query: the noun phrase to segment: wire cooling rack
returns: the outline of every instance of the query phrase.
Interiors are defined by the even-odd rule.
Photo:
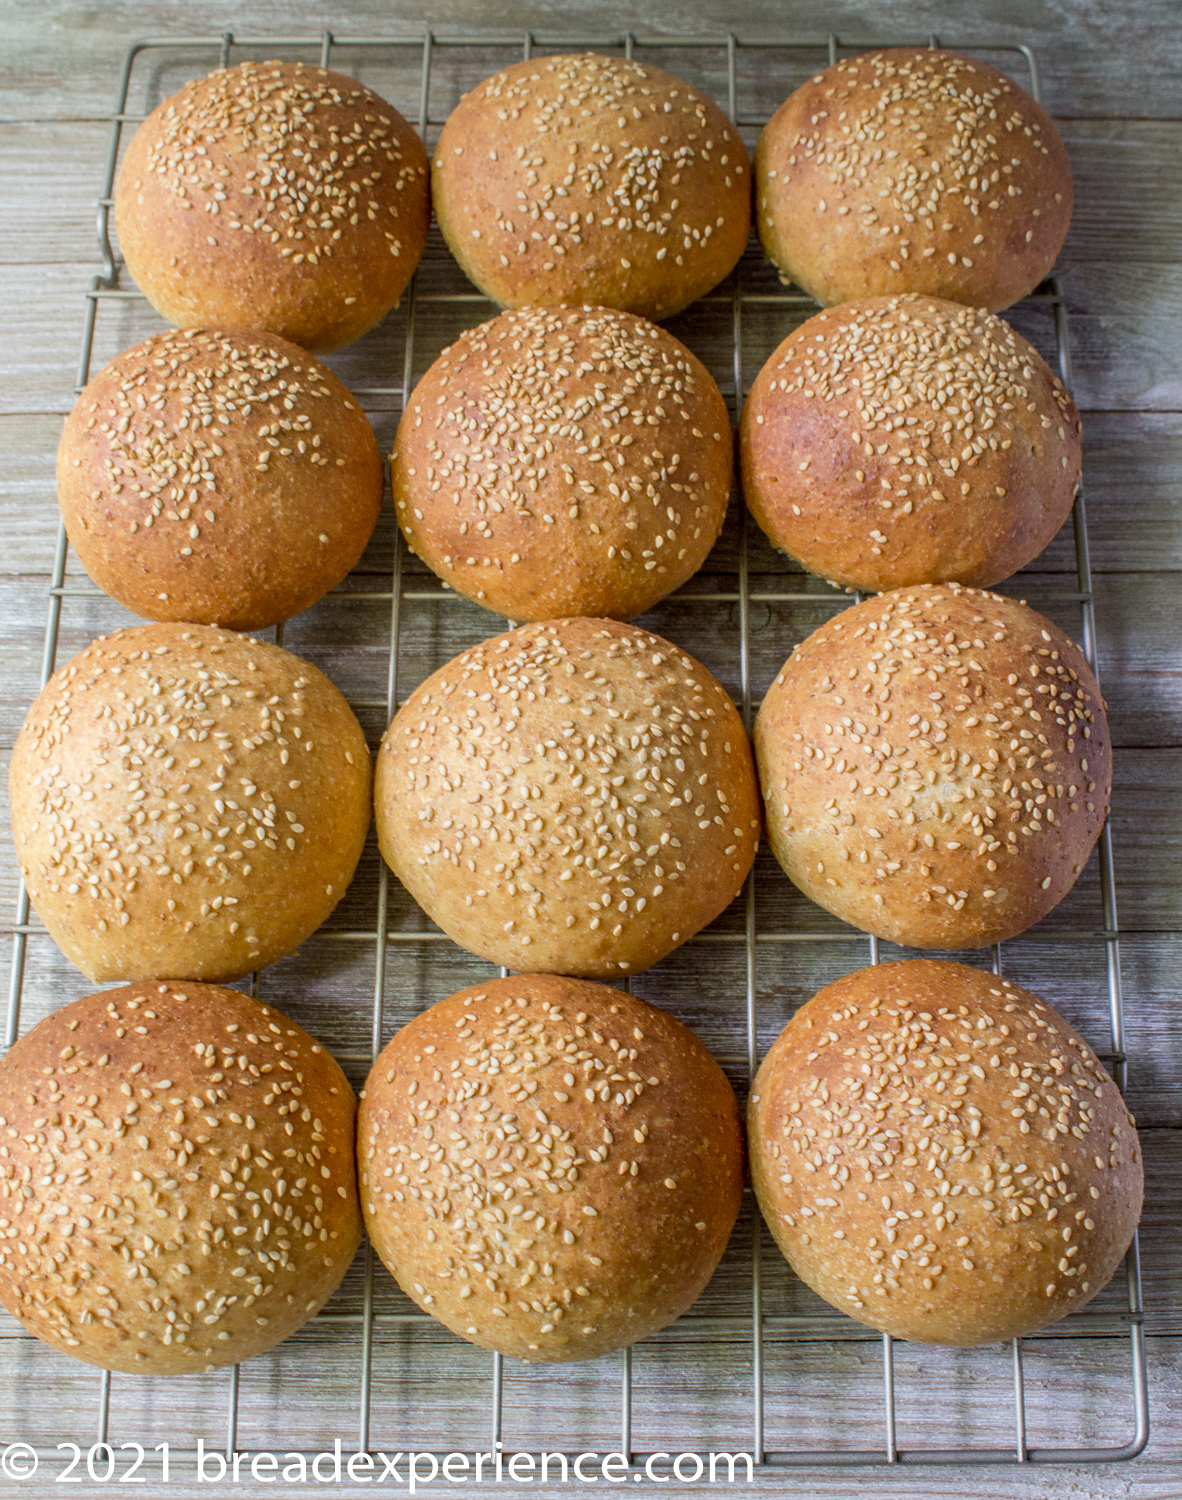
[[[1143,1450],[1150,1430],[1137,1242],[1130,1250],[1122,1284],[1044,1335],[987,1351],[970,1371],[947,1352],[893,1342],[827,1309],[793,1279],[761,1227],[749,1195],[718,1298],[708,1295],[666,1335],[583,1369],[557,1436],[552,1429],[563,1372],[548,1368],[528,1399],[520,1368],[459,1344],[397,1293],[367,1247],[341,1295],[281,1352],[228,1372],[186,1377],[181,1409],[224,1454],[319,1447],[292,1415],[302,1389],[349,1452],[385,1449],[537,1451],[576,1447],[570,1411],[624,1456],[637,1479],[680,1395],[682,1449],[745,1449],[765,1484],[786,1466],[1099,1462],[1130,1459]],[[749,142],[791,88],[843,54],[901,42],[786,37],[495,34],[344,37],[326,31],[318,37],[208,36],[141,40],[129,49],[118,91],[97,218],[102,270],[87,293],[77,388],[87,383],[104,319],[114,319],[117,347],[130,343],[128,307],[147,307],[122,277],[109,230],[114,179],[127,128],[187,77],[249,57],[289,56],[357,72],[388,64],[401,82],[388,95],[431,141],[461,91],[519,55],[593,48],[659,62],[712,92]],[[768,1002],[790,978],[803,997],[842,969],[880,960],[879,945],[798,899],[765,854],[732,911],[693,941],[690,963],[668,960],[636,983],[681,1013],[709,968],[729,1015],[701,1023],[741,1090],[792,1006]],[[824,613],[851,602],[768,550],[737,500],[724,538],[701,574],[645,621],[698,651],[731,688],[750,727],[761,671],[765,681]],[[333,1049],[359,1082],[396,1021],[474,978],[449,978],[457,953],[372,858],[371,877],[309,946],[372,957],[372,1010],[360,1002],[351,1018],[366,1047]],[[379,735],[411,675],[418,681],[460,649],[439,621],[462,610],[475,637],[499,628],[488,615],[445,590],[403,553],[396,527],[388,526],[384,577],[359,571],[306,618],[331,623],[346,661],[358,603],[382,613],[381,649],[363,656],[385,692],[348,694]],[[3,1328],[4,1380],[59,1394],[53,1421],[96,1436],[100,1456],[152,1429],[174,1439],[173,1462],[193,1455],[196,1431],[175,1432],[177,1407],[132,1377],[99,1375],[43,1348],[10,1321]],[[1034,955],[1064,944],[1094,964],[1095,1045],[1123,1088],[1126,1066],[1112,849],[1106,827],[1091,871],[1054,920],[990,955],[995,972],[1044,973]],[[715,374],[736,418],[755,367],[815,305],[796,289],[780,285],[754,249],[729,279],[675,327],[686,341],[712,343]],[[347,358],[333,361],[369,411],[398,414],[423,368],[457,332],[494,312],[434,241],[381,346],[401,378],[382,384],[352,382]],[[1064,615],[1095,669],[1096,637],[1083,495],[1072,512],[1074,589],[1031,574],[1014,581],[1038,608]],[[27,976],[59,961],[19,889],[5,1043],[19,1035]],[[1054,277],[1011,314],[1072,382],[1067,309]],[[69,579],[65,529],[57,536],[41,680],[54,671],[64,614],[102,597]],[[957,42],[958,48],[1009,64],[1037,99],[1037,63],[1029,48]],[[951,1380],[962,1390],[952,1441],[932,1447],[931,1393]],[[1032,1443],[1028,1404],[1037,1386],[1040,1423],[1054,1429],[1055,1442]],[[423,1424],[433,1365],[435,1407],[458,1415],[427,1432]],[[242,1391],[260,1366],[270,1382],[242,1417]],[[387,1412],[391,1391],[424,1396],[415,1414]],[[1128,1391],[1128,1430],[1111,1431],[1114,1391]],[[634,1368],[655,1346],[667,1356],[638,1387]],[[808,1392],[820,1350],[828,1362],[820,1398]],[[1062,1376],[1058,1348],[1090,1350]],[[684,638],[709,614],[702,645]],[[341,924],[368,904],[372,923]],[[709,1412],[721,1402],[726,1416],[707,1433]],[[1087,1407],[1098,1388],[1107,1394],[1089,1422]],[[302,969],[282,971],[298,995]],[[35,1449],[57,1457],[51,1436]],[[290,1009],[290,988],[275,1003]]]

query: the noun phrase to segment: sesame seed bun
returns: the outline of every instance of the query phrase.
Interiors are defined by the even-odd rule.
[[[30,710],[14,747],[9,780],[14,840],[32,905],[65,955],[90,978],[99,982],[174,977],[217,980],[238,978],[291,952],[327,918],[351,880],[369,825],[370,759],[361,728],[341,694],[317,668],[273,645],[210,627],[161,624],[123,630],[95,641],[55,673]]]
[[[465,333],[437,359],[416,388],[399,428],[391,469],[396,513],[410,547],[455,590],[514,620],[538,620],[580,615],[630,618],[643,613],[699,570],[720,532],[728,505],[733,463],[729,415],[715,382],[694,355],[667,332],[629,313],[600,308],[546,308],[507,313]]]
[[[999,583],[1037,556],[1066,521],[1079,486],[1082,458],[1081,423],[1071,398],[1031,345],[998,317],[950,301],[908,295],[849,302],[809,319],[784,341],[760,371],[743,410],[740,444],[744,496],[756,520],[774,544],[798,558],[811,571],[851,589],[874,591],[949,580],[980,586]]]
[[[943,949],[975,948],[1014,937],[1044,917],[1072,888],[1102,830],[1111,792],[1111,745],[1103,699],[1080,650],[1052,623],[1017,601],[949,584],[893,591],[844,611],[798,646],[767,693],[756,723],[755,740],[771,847],[791,880],[812,900],[862,930],[907,946]]]
[[[1114,1083],[1090,1047],[1053,1008],[1013,983],[964,965],[920,959],[862,969],[822,989],[791,1019],[760,1067],[747,1110],[752,1182],[767,1224],[796,1274],[837,1309],[898,1338],[968,1347],[1030,1334],[1087,1304],[1109,1281],[1129,1246],[1142,1208],[1143,1172],[1135,1125]]]
[[[119,242],[133,280],[161,315],[178,326],[209,325],[268,329],[306,348],[325,351],[350,343],[380,321],[401,296],[424,250],[429,222],[427,155],[417,135],[397,110],[347,76],[300,63],[248,62],[198,78],[156,107],[132,137],[117,178],[114,211]]]
[[[281,622],[312,604],[344,578],[360,557],[377,521],[383,486],[382,459],[372,428],[343,385],[320,362],[292,343],[268,333],[191,329],[158,335],[116,357],[86,386],[66,423],[57,457],[58,497],[69,538],[89,575],[110,595],[140,616],[256,630]]]
[[[379,843],[387,862],[420,905],[457,943],[482,957],[520,971],[616,978],[649,967],[714,919],[739,893],[759,845],[760,813],[753,763],[743,723],[725,690],[701,665],[661,637],[608,620],[572,619],[525,627],[485,640],[428,678],[405,702],[386,732],[376,764],[375,798]]]
[[[366,1228],[378,1254],[413,1301],[472,1343],[529,1361],[583,1361],[629,1344],[670,1324],[694,1303],[718,1265],[736,1219],[743,1189],[743,1148],[738,1106],[725,1075],[695,1035],[666,1013],[614,988],[546,975],[503,979],[459,992],[416,1017],[383,1049],[363,1092],[358,1124],[358,1159]]]
[[[359,1244],[361,1227],[353,1155],[355,1097],[339,1067],[314,1039],[279,1013],[236,991],[175,981],[137,984],[80,998],[41,1021],[0,1060],[0,1125],[5,1145],[0,1167],[0,1301],[27,1329],[53,1347],[96,1366],[129,1373],[173,1375],[235,1363],[275,1346],[314,1316],[338,1286]]]
[[[591,53],[533,58],[503,69],[463,97],[441,131],[432,163],[432,193],[437,221],[454,256],[475,285],[505,307],[561,304],[613,306],[658,320],[669,317],[718,284],[735,266],[749,238],[751,183],[748,154],[736,130],[713,102],[681,79],[646,64]]]
[[[937,49],[895,48],[847,58],[821,72],[791,95],[761,134],[755,157],[757,224],[766,253],[781,272],[826,306],[862,297],[911,291],[1000,311],[1030,292],[1051,271],[1069,228],[1073,201],[1070,161],[1051,117],[1010,78],[976,59]]]

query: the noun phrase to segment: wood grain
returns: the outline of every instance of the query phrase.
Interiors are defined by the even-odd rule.
[[[1020,7],[995,0],[959,14],[937,0],[920,0],[869,9],[858,0],[806,1],[787,11],[774,0],[700,0],[690,9],[673,0],[649,0],[641,12],[623,0],[551,0],[540,21],[538,8],[521,0],[443,0],[441,4],[391,7],[382,0],[358,0],[336,12],[307,0],[254,0],[247,12],[231,11],[205,0],[187,3],[181,12],[168,0],[117,0],[95,9],[70,0],[42,0],[19,11],[8,32],[0,78],[3,118],[103,118],[109,107],[113,84],[130,36],[220,33],[230,21],[239,32],[265,36],[316,35],[329,23],[341,35],[416,35],[427,21],[442,35],[472,28],[522,33],[528,28],[556,33],[640,31],[719,36],[731,29],[750,36],[785,32],[822,41],[832,29],[847,38],[871,40],[901,34],[921,42],[935,30],[948,47],[983,41],[1028,44],[1039,53],[1044,101],[1053,114],[1079,117],[1178,118],[1177,79],[1182,52],[1172,0],[1140,0],[1136,6],[1116,7],[1104,0],[1046,0]]]

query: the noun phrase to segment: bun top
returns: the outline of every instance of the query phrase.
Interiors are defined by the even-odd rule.
[[[756,162],[759,230],[771,259],[821,302],[831,304],[867,295],[913,291],[999,310],[1024,296],[1049,273],[1065,238],[1072,213],[1072,170],[1061,138],[1047,113],[1004,73],[953,51],[900,47],[842,59],[799,88],[772,118],[759,143]]]
[[[879,937],[925,948],[977,947],[1017,935],[1051,910],[1073,885],[1102,829],[1111,789],[1111,744],[1100,690],[1079,649],[1051,622],[1017,601],[951,584],[894,591],[843,611],[799,645],[763,699],[755,735],[772,845],[792,880],[819,904]]]
[[[0,1294],[6,1307],[41,1339],[81,1360],[128,1373],[172,1374],[206,1370],[245,1359],[273,1346],[307,1321],[338,1285],[361,1239],[353,1150],[354,1094],[337,1064],[312,1037],[284,1016],[244,994],[198,983],[141,984],[96,993],[60,1008],[19,1039],[0,1063],[0,1121],[6,1146],[0,1170],[0,1211],[8,1230],[0,1245]]]
[[[378,757],[375,796],[379,839],[384,856],[421,906],[460,944],[487,959],[518,970],[619,978],[654,963],[717,916],[738,893],[755,856],[760,830],[758,794],[746,731],[730,697],[708,671],[671,643],[646,631],[607,620],[573,619],[527,626],[483,641],[432,675],[408,698],[388,728]]]
[[[769,1052],[753,1085],[748,1114],[752,1175],[769,1226],[799,1275],[828,1301],[865,1323],[904,1338],[965,1347],[1028,1334],[1087,1304],[1109,1280],[1130,1242],[1141,1209],[1143,1173],[1134,1123],[1112,1079],[1090,1047],[1052,1007],[1012,982],[961,964],[918,960],[864,968],[825,987],[795,1014]]]
[[[506,306],[565,303],[613,306],[657,319],[668,317],[714,286],[735,266],[749,236],[751,187],[747,152],[734,126],[710,99],[682,80],[648,64],[590,53],[538,57],[512,65],[486,80],[463,98],[444,126],[433,157],[432,189],[438,221],[457,260],[477,285]]]
[[[248,61],[190,82],[156,108],[134,134],[115,188],[118,235],[138,284],[172,321],[270,328],[306,347],[329,350],[357,337],[381,317],[401,294],[423,252],[429,215],[427,155],[420,139],[396,109],[348,76],[298,62]]]
[[[32,706],[15,744],[10,773],[14,836],[31,901],[66,955],[92,979],[237,978],[290,952],[322,922],[342,896],[358,860],[369,821],[370,758],[361,728],[339,691],[317,668],[274,645],[210,627],[158,623],[101,637],[57,671]]]
[[[342,383],[319,361],[294,344],[271,333],[193,328],[162,333],[120,354],[88,383],[67,420],[58,453],[58,493],[72,543],[95,580],[128,607],[149,617],[259,630],[297,613],[335,586],[355,562],[377,518],[383,481],[381,455],[369,423]]]
[[[398,518],[411,547],[457,591],[517,621],[584,615],[628,618],[642,613],[698,570],[716,539],[725,516],[732,478],[732,446],[727,408],[710,374],[687,348],[664,330],[629,313],[603,308],[543,308],[508,313],[465,333],[435,361],[416,388],[399,428],[391,475]]]
[[[620,990],[546,974],[500,979],[456,993],[417,1016],[383,1049],[365,1086],[358,1122],[358,1155],[367,1228],[381,1257],[415,1300],[457,1333],[484,1346],[533,1362],[589,1359],[647,1336],[679,1316],[703,1290],[725,1247],[741,1203],[743,1150],[738,1108],[726,1076],[695,1035],[670,1015]]]
[[[1034,348],[1001,318],[948,300],[909,294],[848,302],[812,316],[784,340],[756,377],[742,415],[744,491],[755,515],[772,540],[832,582],[873,591],[947,579],[980,586],[1004,580],[1038,554],[1062,524],[1078,488],[1081,469],[1081,423],[1073,401]]]

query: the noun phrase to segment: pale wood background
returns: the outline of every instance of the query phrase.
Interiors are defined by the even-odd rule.
[[[52,456],[72,396],[85,290],[97,266],[93,208],[109,138],[106,121],[127,41],[144,35],[259,34],[413,35],[427,17],[442,37],[462,29],[765,35],[922,40],[934,28],[947,45],[1028,42],[1039,54],[1045,103],[1058,120],[1076,171],[1076,218],[1058,269],[1071,313],[1104,684],[1117,748],[1113,822],[1124,955],[1130,1098],[1142,1131],[1149,1180],[1142,1237],[1154,1428],[1148,1453],[1129,1465],[1064,1468],[765,1472],[755,1488],[780,1495],[1165,1497],[1182,1495],[1182,796],[1182,699],[1176,590],[1182,563],[1182,142],[1182,34],[1173,0],[984,0],[978,4],[646,0],[638,7],[595,0],[548,0],[544,13],[518,0],[442,0],[432,12],[406,4],[255,0],[242,5],[6,0],[0,4],[0,259],[5,280],[0,356],[0,748],[6,753],[40,680],[46,589],[57,525]],[[688,1325],[636,1351],[636,1448],[737,1448],[747,1441],[750,1379],[746,1352],[701,1324]],[[374,1444],[470,1447],[487,1441],[488,1358],[443,1334],[382,1323],[375,1360]],[[875,1343],[831,1338],[823,1322],[809,1343],[768,1340],[768,1446],[862,1446],[880,1439],[879,1355]],[[242,1372],[242,1443],[310,1448],[354,1433],[358,1328],[322,1323]],[[898,1348],[900,1445],[1011,1442],[1012,1423],[1005,1353],[947,1353]],[[1119,1346],[1071,1333],[1026,1345],[1031,1443],[1123,1442],[1132,1425]],[[264,976],[265,994],[326,1040],[360,1083],[368,1060],[373,947],[323,936]],[[0,1320],[0,1441],[91,1441],[98,1384],[95,1374],[24,1339]],[[613,1448],[618,1444],[616,1363],[509,1373],[506,1391],[505,1444]],[[637,989],[695,1026],[740,1085],[744,1076],[741,944],[688,948],[638,982]],[[375,740],[383,725],[387,605],[327,600],[289,626],[285,643],[323,665],[354,700]],[[115,1378],[112,1439],[224,1441],[225,1376],[144,1385]],[[1101,945],[1028,939],[1008,946],[1006,972],[1061,1006],[1099,1048],[1106,1044]],[[864,941],[761,947],[758,973],[762,1046],[812,988],[866,959]],[[386,1032],[424,1004],[482,976],[486,968],[446,945],[392,949]],[[467,642],[498,627],[484,612],[455,600],[407,606],[402,691]],[[737,692],[737,621],[731,605],[672,602],[648,620],[697,654]],[[752,671],[757,695],[795,642],[834,607],[820,600],[753,608]],[[332,362],[354,387],[395,386],[401,379],[404,313]],[[817,53],[742,58],[741,110],[767,112],[818,64]],[[30,939],[25,1023],[87,988],[45,938]],[[807,907],[766,860],[760,866],[760,926],[842,931]],[[729,306],[705,305],[680,318],[674,329],[729,381]],[[747,1220],[698,1312],[723,1315],[745,1309],[751,1230]],[[160,326],[143,303],[102,308],[93,367]],[[1071,538],[1063,536],[1009,590],[1036,602],[1073,588]],[[106,601],[72,597],[65,607],[59,661],[126,617]],[[408,51],[404,66],[358,57],[356,73],[412,116],[417,109],[418,56]],[[442,119],[462,89],[512,57],[508,50],[479,66],[469,54],[445,53],[431,98],[432,117]],[[169,56],[138,73],[132,107],[154,102],[215,58]],[[416,374],[458,328],[489,314],[470,303],[421,317]],[[768,1252],[766,1309],[773,1317],[810,1315],[819,1308]],[[371,928],[378,864],[372,849],[332,928]],[[1099,925],[1095,869],[1044,927],[1051,933]],[[17,879],[5,829],[0,847],[0,964],[6,965]],[[387,514],[350,589],[381,589],[393,546]],[[745,381],[789,327],[782,313],[749,322]],[[733,589],[737,534],[732,524],[696,588]],[[718,56],[686,52],[656,59],[720,92]],[[462,288],[435,239],[421,278],[432,289]],[[1027,305],[1012,315],[1022,331],[1050,350],[1048,314]],[[751,548],[756,581],[784,579],[783,565],[762,545]],[[387,449],[397,417],[396,402],[366,401]],[[360,1307],[358,1267],[332,1306],[344,1318]],[[417,927],[409,901],[393,895],[392,926]],[[379,1307],[405,1307],[379,1272]],[[775,286],[752,251],[743,275]],[[1050,602],[1045,609],[1072,630],[1079,614]],[[0,1494],[47,1490],[0,1481]],[[160,1496],[210,1493],[174,1484]],[[1115,1289],[1099,1305],[1119,1311]]]

